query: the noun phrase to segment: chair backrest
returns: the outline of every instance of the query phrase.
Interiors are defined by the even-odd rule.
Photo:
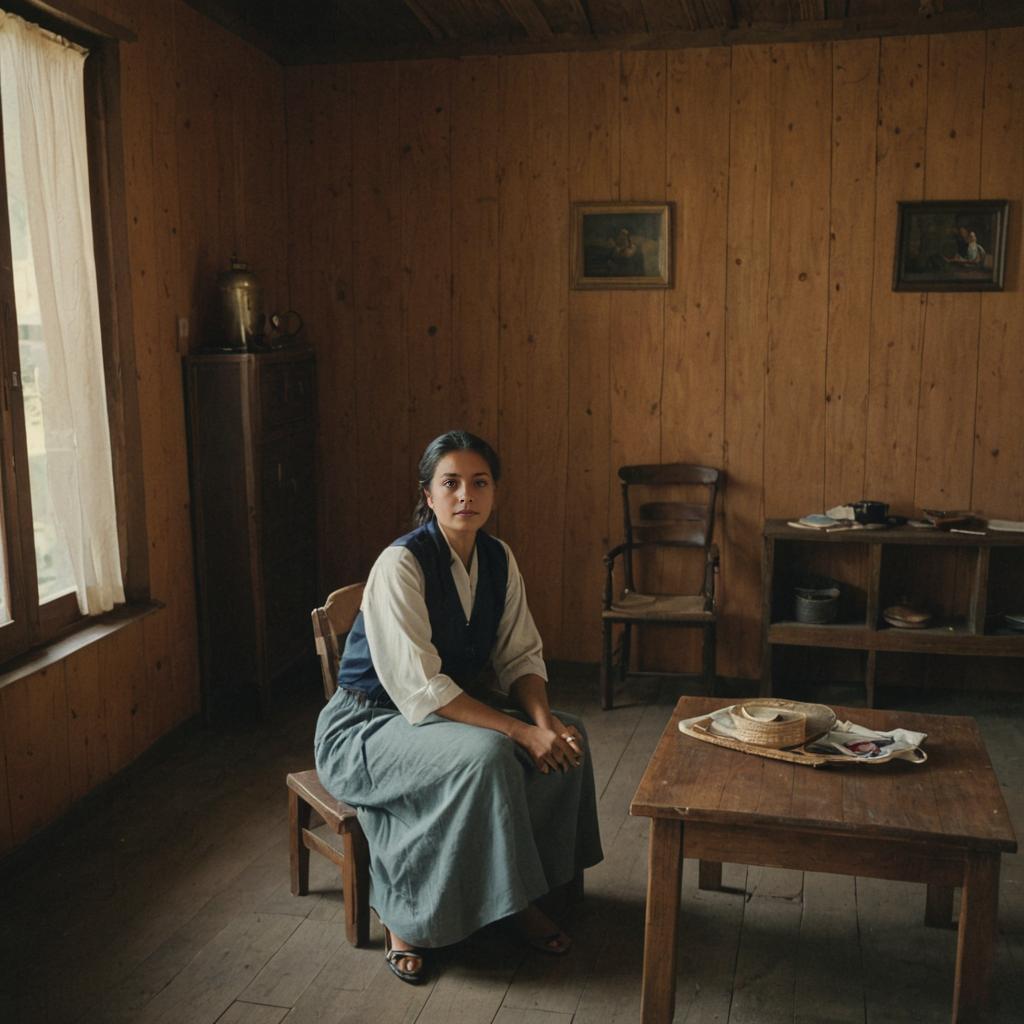
[[[723,474],[717,469],[691,464],[673,463],[623,466],[619,470],[623,502],[624,538],[627,544],[642,543],[681,548],[706,548],[712,544],[717,497]],[[631,550],[625,552],[626,587],[633,588],[633,571]],[[631,499],[631,488],[637,488],[642,500]]]
[[[365,584],[360,582],[336,590],[329,595],[323,607],[315,608],[311,614],[316,651],[319,656],[325,700],[335,693],[339,665],[345,637],[350,630],[359,611]]]

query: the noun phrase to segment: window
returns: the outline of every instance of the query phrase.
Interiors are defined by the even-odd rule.
[[[139,518],[141,484],[129,485],[131,455],[122,441],[134,391],[126,395],[127,313],[110,297],[115,288],[118,219],[110,198],[118,162],[109,109],[116,86],[116,43],[42,16],[30,3],[10,1],[0,11],[0,371],[2,378],[0,545],[0,658],[7,658],[47,641],[85,617],[100,614],[125,601],[128,553],[139,545],[129,524]]]

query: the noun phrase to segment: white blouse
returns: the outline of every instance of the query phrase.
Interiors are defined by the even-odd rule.
[[[379,681],[404,717],[414,725],[464,692],[448,675],[441,673],[441,659],[431,640],[432,633],[425,598],[425,582],[421,566],[409,548],[390,546],[381,553],[369,574],[361,605],[368,644]],[[491,660],[500,690],[506,694],[514,681],[529,673],[548,679],[542,655],[542,643],[527,604],[523,579],[510,549],[500,540],[508,556],[508,577],[504,607]],[[477,589],[478,563],[475,553],[468,573],[460,558],[450,550],[452,576],[468,623]]]

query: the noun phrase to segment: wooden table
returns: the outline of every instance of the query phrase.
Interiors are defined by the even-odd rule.
[[[722,699],[683,697],[678,703],[635,794],[629,813],[651,818],[641,1013],[643,1024],[669,1024],[674,1014],[677,932],[683,855],[701,859],[701,887],[720,881],[720,864],[726,862],[928,883],[925,920],[930,924],[950,923],[954,886],[963,887],[951,1018],[955,1024],[982,1020],[995,941],[1001,853],[1017,851],[1016,837],[977,724],[970,718],[836,707],[837,716],[879,729],[902,727],[927,733],[928,762],[920,767],[903,764],[812,769],[721,748],[680,734],[677,722],[729,704]]]

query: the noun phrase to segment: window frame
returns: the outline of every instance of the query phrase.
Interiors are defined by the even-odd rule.
[[[142,604],[149,600],[148,564],[138,391],[135,363],[120,95],[120,43],[135,41],[135,34],[67,0],[0,0],[2,8],[89,49],[84,67],[89,183],[116,515],[126,604]],[[74,593],[39,604],[24,416],[3,148],[0,144],[0,363],[2,402],[0,449],[2,456],[0,517],[5,533],[12,622],[0,627],[0,665],[93,622],[96,617],[80,615]]]

